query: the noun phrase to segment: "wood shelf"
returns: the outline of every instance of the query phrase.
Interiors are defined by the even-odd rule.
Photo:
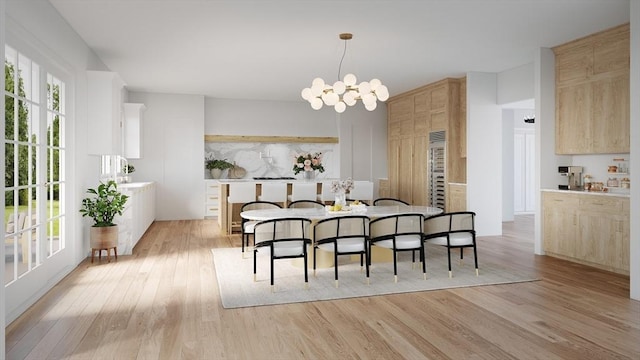
[[[339,137],[306,137],[284,136],[260,136],[238,135],[205,135],[205,142],[246,142],[269,143],[331,143],[335,144],[339,143]]]

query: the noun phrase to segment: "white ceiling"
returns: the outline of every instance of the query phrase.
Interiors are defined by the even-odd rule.
[[[311,85],[312,78],[320,76],[330,83],[337,80],[338,65],[345,43],[337,37],[340,32],[353,32],[341,73],[353,72],[361,81],[379,78],[387,86],[392,96],[446,77],[459,77],[470,71],[499,72],[532,62],[536,48],[554,46],[629,21],[629,0],[459,0],[387,1],[347,0],[337,1],[317,0],[263,1],[169,0],[49,0],[52,4],[112,71],[119,73],[131,90],[167,93],[196,94],[220,98],[302,101],[299,91]]]

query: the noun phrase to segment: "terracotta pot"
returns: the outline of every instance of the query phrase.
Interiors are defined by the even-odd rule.
[[[118,225],[112,225],[114,226],[100,227],[92,226],[90,229],[90,248],[95,249],[108,249],[112,248],[117,247],[118,237]]]

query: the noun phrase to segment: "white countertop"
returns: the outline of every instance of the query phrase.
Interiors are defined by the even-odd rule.
[[[324,178],[322,179],[307,180],[303,179],[244,179],[205,179],[208,180],[217,180],[219,183],[224,184],[241,182],[256,183],[277,183],[279,182],[292,183],[296,182],[305,183],[309,182],[314,183],[319,183],[327,181],[341,180],[340,179],[330,178]]]
[[[606,192],[596,192],[586,191],[570,190],[548,189],[541,189],[541,191],[552,192],[569,193],[581,195],[609,196],[630,198],[630,194],[629,189],[624,189],[610,190]]]
[[[135,189],[144,187],[150,185],[154,184],[154,182],[133,182],[129,183],[120,183],[118,184],[118,188],[125,189]]]
[[[432,216],[443,212],[440,208],[421,206],[366,206],[363,210],[331,212],[325,209],[309,208],[288,208],[251,210],[242,212],[241,217],[252,220],[262,221],[276,218],[293,217],[302,217],[317,220],[335,216],[356,215],[365,215],[371,217],[380,217],[399,214],[412,213],[420,213],[426,216]]]

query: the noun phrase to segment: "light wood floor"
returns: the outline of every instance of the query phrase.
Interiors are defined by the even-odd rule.
[[[480,268],[483,260],[500,261],[512,267],[534,270],[542,280],[534,282],[286,305],[225,310],[221,307],[210,248],[240,246],[239,236],[220,236],[214,220],[155,222],[130,256],[121,256],[116,263],[91,264],[86,261],[6,329],[6,359],[100,359],[104,358],[187,359],[349,359],[353,358],[422,359],[640,359],[640,302],[629,300],[629,281],[627,277],[547,257],[533,255],[532,216],[520,216],[512,223],[506,223],[503,237],[481,237],[479,248]]]

